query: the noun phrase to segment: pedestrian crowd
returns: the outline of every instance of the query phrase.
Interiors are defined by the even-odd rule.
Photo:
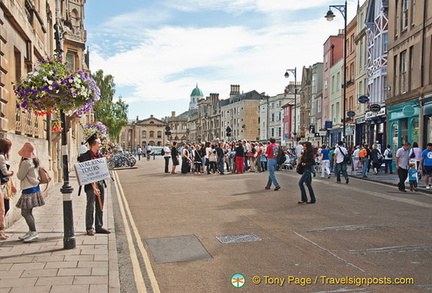
[[[349,181],[348,170],[360,173],[362,178],[367,178],[370,173],[376,175],[380,173],[393,174],[393,161],[399,176],[399,190],[405,191],[405,181],[409,182],[411,191],[417,191],[418,180],[424,175],[426,188],[430,190],[432,182],[428,179],[432,173],[432,144],[428,144],[426,149],[422,151],[417,143],[413,143],[413,147],[407,143],[395,152],[389,144],[384,149],[378,144],[346,147],[341,140],[332,148],[324,144],[319,147],[314,148],[310,142],[300,142],[292,149],[282,149],[272,137],[267,143],[255,142],[249,142],[245,140],[240,140],[236,142],[221,142],[217,139],[213,142],[185,144],[178,148],[176,143],[167,143],[163,148],[162,152],[165,162],[165,173],[177,174],[177,170],[182,174],[214,174],[225,175],[227,171],[236,174],[242,174],[246,172],[263,172],[268,171],[268,181],[264,189],[270,189],[273,184],[276,191],[281,188],[274,171],[284,168],[293,169],[301,163],[302,171],[299,186],[301,193],[301,200],[299,204],[315,203],[316,199],[312,186],[312,178],[319,174],[321,178],[326,178],[330,179],[332,175],[336,177],[336,183],[341,183],[342,177],[347,185]],[[285,154],[285,162],[281,164],[277,160],[278,150],[283,150]],[[308,189],[311,200],[307,200],[305,185]],[[170,161],[172,165],[169,169]]]

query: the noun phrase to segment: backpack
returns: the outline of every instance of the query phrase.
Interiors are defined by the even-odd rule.
[[[279,147],[279,149],[277,157],[277,163],[278,165],[282,165],[285,162],[286,158],[285,154],[282,148],[283,147]]]
[[[163,157],[165,154],[165,152],[163,148],[162,147],[161,154]]]
[[[48,172],[43,166],[39,166],[39,175],[40,183],[38,184],[47,184],[51,181],[51,177]]]
[[[340,147],[338,147],[340,151],[344,158],[343,162],[347,164],[350,164],[351,162],[351,156],[348,151],[348,149],[346,154],[345,154]]]
[[[366,158],[368,154],[367,150],[365,149],[367,148],[362,148],[364,149],[360,150],[359,155],[360,158]]]
[[[392,158],[392,152],[389,148],[388,150],[387,155],[388,158]]]

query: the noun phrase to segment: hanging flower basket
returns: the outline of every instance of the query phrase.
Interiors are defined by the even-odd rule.
[[[97,134],[97,136],[103,140],[107,137],[107,128],[102,122],[96,121],[98,122],[95,122],[85,125],[83,130],[84,134],[87,138],[93,135],[93,134]]]
[[[54,57],[43,60],[39,60],[35,70],[29,73],[19,82],[14,85],[14,91],[17,97],[17,108],[22,109],[23,112],[32,112],[38,115],[49,115],[53,113],[60,115],[60,111],[64,111],[67,116],[80,116],[90,110],[95,101],[99,100],[100,96],[100,90],[95,81],[86,73],[79,71],[70,71],[59,57]]]

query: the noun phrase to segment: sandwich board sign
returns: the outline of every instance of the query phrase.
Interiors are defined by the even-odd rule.
[[[75,171],[78,179],[79,185],[84,185],[110,178],[110,175],[105,156],[104,158],[100,158],[74,164]]]

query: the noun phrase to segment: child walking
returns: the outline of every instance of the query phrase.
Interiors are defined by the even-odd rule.
[[[16,205],[17,208],[21,208],[21,214],[24,218],[30,230],[25,235],[18,237],[25,242],[31,242],[40,237],[36,229],[35,220],[32,212],[34,207],[39,207],[45,204],[39,185],[39,161],[37,157],[34,145],[27,141],[18,153],[22,157],[17,174],[17,178],[21,181],[21,186],[22,194]]]
[[[415,163],[412,163],[408,166],[410,166],[410,168],[408,171],[408,177],[411,191],[418,191],[417,186],[418,188],[418,177],[417,175],[418,171]]]

